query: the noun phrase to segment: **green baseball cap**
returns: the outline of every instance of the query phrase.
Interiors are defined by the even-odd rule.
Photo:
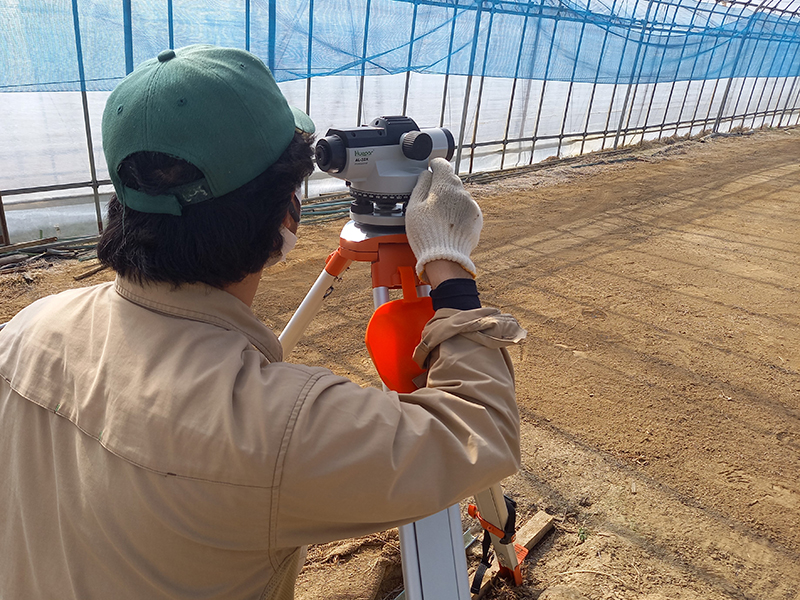
[[[269,70],[257,56],[243,50],[205,45],[195,45],[175,50],[165,50],[155,58],[142,63],[117,86],[108,98],[102,120],[103,146],[110,176],[118,198],[122,204],[140,212],[181,215],[183,207],[227,194],[252,180],[276,161],[289,145],[296,131],[312,134],[315,129],[313,122],[306,114],[288,104]],[[124,185],[118,175],[118,168],[125,158],[139,151],[160,152],[189,162],[201,170],[205,179],[172,189],[168,194],[153,196]]]

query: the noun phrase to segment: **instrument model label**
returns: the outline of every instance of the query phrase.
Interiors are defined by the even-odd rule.
[[[354,162],[356,164],[361,164],[368,163],[370,157],[375,150],[362,151],[358,150],[354,150],[354,157],[355,155]]]

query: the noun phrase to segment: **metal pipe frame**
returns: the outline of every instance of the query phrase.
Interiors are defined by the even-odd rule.
[[[606,28],[604,32],[603,40],[600,51],[598,55],[598,62],[596,70],[585,121],[583,129],[583,134],[579,154],[583,154],[587,137],[587,133],[594,103],[595,95],[599,79],[600,67],[609,35],[609,28]],[[613,0],[612,6],[610,10],[612,15],[616,7],[618,0]]]
[[[692,122],[689,128],[690,135],[697,121],[697,113],[699,109],[706,83],[709,79],[709,75],[713,59],[719,46],[717,44],[713,49],[709,57],[706,71],[695,106],[695,110],[693,114]],[[722,78],[721,72],[715,81],[708,110],[705,119],[702,121],[704,129],[707,124],[710,116],[710,113],[719,83]],[[725,22],[733,8],[737,7],[737,3],[730,3],[725,11],[720,28],[724,27]],[[735,37],[731,37],[725,45],[725,53],[723,56],[723,63],[725,62]],[[737,18],[741,17],[742,10]]]
[[[446,104],[449,80],[450,74],[452,54],[455,34],[456,22],[458,15],[458,0],[456,0],[453,9],[453,15],[449,42],[447,62],[446,61],[445,77],[442,94],[442,100],[439,127],[443,127],[446,108]]]
[[[305,113],[310,115],[312,78],[312,58],[313,36],[314,14],[314,0],[309,0],[308,29],[307,52],[306,84],[305,103]],[[304,179],[304,197],[308,199],[309,193],[309,176]]]
[[[474,29],[469,68],[469,73],[465,91],[459,131],[459,139],[456,152],[456,163],[455,170],[456,174],[460,174],[460,169],[466,126],[471,88],[477,48],[479,37],[482,12],[482,5],[479,5],[476,11]]]
[[[586,21],[581,22],[581,28],[576,49],[575,58],[570,79],[560,133],[556,156],[561,157],[561,153],[562,145],[565,133],[566,124],[569,113],[570,102],[573,90],[575,74],[577,70],[586,26]],[[586,10],[589,11],[591,4],[591,0],[587,0]],[[599,64],[598,69],[599,72]]]
[[[681,122],[683,111],[686,106],[690,89],[693,82],[698,80],[695,75],[701,53],[700,49],[702,42],[702,38],[698,44],[698,50],[695,55],[691,71],[678,116],[677,122]],[[715,46],[708,58],[705,77],[701,78],[702,82],[698,94],[698,99],[692,114],[692,121],[689,127],[689,134],[691,135],[694,126],[693,121],[699,108],[699,102],[703,92],[708,75],[710,71],[711,64],[716,48]],[[703,27],[707,28],[711,22],[712,17],[716,14],[713,9],[707,11],[707,18]],[[723,22],[732,6],[731,4],[723,17]],[[679,127],[677,127],[673,135],[677,136],[679,132]]]
[[[415,36],[416,22],[417,19],[418,5],[414,4],[413,14],[409,44],[408,60],[407,62],[405,82],[403,101],[401,114],[406,116],[410,81],[410,79],[412,68],[413,48]]]
[[[364,34],[361,63],[361,70],[359,82],[358,104],[356,122],[359,126],[362,122],[363,106],[363,97],[365,78],[365,71],[367,59],[367,52],[369,25],[371,6],[371,0],[367,0],[365,15]]]
[[[713,132],[739,124],[752,127],[794,125],[800,123],[800,73],[791,76],[800,56],[799,23],[800,3],[796,0],[780,6],[781,0],[761,0],[757,5],[737,0],[722,6],[696,3],[682,12],[692,11],[687,25],[678,22],[681,6],[662,0],[649,0],[644,18],[635,18],[642,0],[636,0],[630,17],[614,17],[619,0],[614,0],[606,25],[582,129],[568,127],[569,110],[576,100],[575,76],[585,48],[585,33],[591,20],[564,6],[545,6],[539,2],[523,5],[502,1],[463,6],[456,0],[452,5],[448,55],[441,101],[440,126],[444,126],[452,72],[452,57],[458,20],[463,14],[475,11],[471,52],[461,115],[456,160],[459,170],[464,151],[470,150],[468,173],[473,173],[479,148],[501,145],[500,169],[505,168],[510,145],[530,144],[529,164],[533,164],[537,143],[557,141],[556,152],[560,157],[567,138],[580,136],[580,155],[585,152],[587,141],[602,139],[602,148],[613,138],[615,147],[649,134],[659,137],[688,128],[689,134],[713,124]],[[480,120],[495,14],[513,14],[524,18],[502,140],[480,141]],[[564,107],[558,134],[540,135],[545,99],[551,94],[550,75],[554,62],[554,41],[560,31],[559,21],[581,22],[569,86],[561,98]],[[538,49],[546,22],[553,22],[546,63],[531,136],[511,136],[512,119],[519,99],[519,80],[536,75],[524,70],[536,56],[525,56],[530,26],[536,25],[533,53]],[[4,197],[29,193],[88,188],[92,189],[99,233],[103,227],[98,188],[111,182],[97,179],[81,40],[78,0],[72,0],[73,25],[90,174],[89,181],[0,191]],[[602,59],[615,27],[628,27],[620,41],[622,55],[608,102],[605,127],[590,130],[591,117],[597,106]],[[664,73],[667,51],[662,41],[652,42],[657,31],[668,41],[673,34],[686,34],[660,120],[652,118],[661,107],[656,95]],[[408,108],[420,5],[442,6],[438,0],[414,2],[402,105],[403,115]],[[669,119],[674,112],[681,66],[695,31],[702,31],[712,49],[700,39],[676,117]],[[372,0],[366,0],[358,95],[357,120],[362,121]],[[122,0],[122,9],[126,73],[133,69],[134,47],[133,43],[132,0]],[[312,57],[314,28],[314,0],[309,1],[305,110],[310,113],[312,96]],[[632,43],[638,43],[616,128],[610,126],[620,91],[625,56]],[[472,89],[481,34],[486,36],[470,142],[466,143]],[[750,18],[741,30],[725,29],[726,24],[763,11],[785,18],[780,27],[767,28],[772,21]],[[775,47],[766,76],[755,76],[752,87],[748,87],[755,60],[755,50],[763,49],[768,57],[774,43]],[[276,0],[269,0],[269,66],[275,69]],[[166,0],[170,48],[175,46],[173,0]],[[652,91],[639,91],[648,66],[654,66],[658,59]],[[245,0],[245,48],[251,45],[251,0]],[[10,240],[0,198],[0,230],[5,244]],[[695,102],[688,100],[693,88],[702,80]],[[697,73],[703,54],[707,63],[704,74]],[[660,15],[662,5],[666,12],[662,23],[650,15]],[[712,74],[711,69],[722,64],[725,71]],[[715,85],[707,101],[706,85]],[[485,12],[490,12],[488,24],[482,21]],[[708,105],[704,115],[699,113],[701,105]],[[587,0],[586,10],[590,12],[592,0]],[[714,20],[714,31],[705,31]],[[522,106],[523,120],[528,110]],[[661,52],[660,60],[651,53]],[[737,77],[745,60],[743,74]],[[642,112],[634,118],[638,106]]]
[[[504,166],[506,152],[514,102],[523,52],[526,33],[529,20],[529,16],[527,14],[524,19],[517,59],[515,69],[515,76],[512,85],[507,116],[502,148],[500,168],[502,170]]]
[[[756,87],[760,78],[757,74],[754,78],[753,85],[746,103],[744,109],[746,112],[748,110],[752,102]],[[755,53],[753,50],[750,55],[747,65],[744,71],[744,75],[742,89],[744,90],[747,79],[747,76],[753,63]],[[755,108],[759,107],[765,89],[769,75],[764,78],[764,83],[759,101]],[[734,105],[733,113],[736,114],[742,95],[738,96]],[[770,65],[770,72],[775,63],[778,53],[776,48],[776,52]],[[746,119],[743,116],[741,127],[745,126]],[[732,116],[731,123],[732,129],[736,119]],[[760,40],[756,40],[756,45],[757,47]],[[753,120],[753,127],[756,120]]]
[[[78,0],[72,0],[73,18],[74,31],[76,47],[76,56],[78,64],[82,105],[90,171],[91,180],[90,185],[93,191],[94,202],[97,222],[98,233],[103,233],[103,227],[102,216],[99,198],[99,185],[97,177],[94,155],[87,92],[81,40],[78,4]],[[132,52],[132,41],[131,43],[131,54]]]
[[[469,167],[468,171],[471,175],[473,171],[474,159],[474,143],[476,142],[479,123],[480,111],[483,93],[485,77],[485,72],[491,38],[492,28],[494,20],[494,11],[492,10],[490,14],[486,40],[484,51],[482,70],[480,78],[479,89],[475,112],[472,140],[473,147],[471,149]]]
[[[787,110],[789,110],[789,107],[792,103],[789,101],[792,96],[794,92],[795,87],[800,79],[800,75],[794,77],[794,79],[787,95],[786,102],[778,122],[778,126],[781,127]],[[798,52],[800,52],[800,45],[798,45]],[[795,59],[797,56],[796,52]]]
[[[622,123],[625,118],[629,100],[633,86],[633,97],[631,101],[628,119],[626,123],[626,129],[629,127],[633,104],[643,69],[649,43],[651,26],[648,28],[650,12],[655,0],[648,0],[648,4],[643,23],[639,41],[634,59],[634,63],[631,72],[631,77],[627,87],[626,94],[620,115],[620,119],[614,141],[613,148],[617,150],[620,135],[622,130]],[[636,77],[636,83],[634,87],[633,84],[634,77]],[[640,64],[639,61],[640,55],[642,59]],[[644,37],[647,32],[647,38]]]
[[[657,138],[663,137],[664,130],[676,84],[678,80],[680,67],[691,35],[691,30],[694,25],[697,14],[701,5],[697,3],[692,13],[690,20],[690,31],[686,32],[680,55],[676,65],[676,69],[671,88],[666,101],[662,125]],[[682,104],[680,113],[682,113],[691,83],[692,78],[690,75]],[[692,75],[697,62],[699,54],[695,58],[692,69]],[[710,21],[711,12],[709,11],[709,17],[707,22]]]
[[[174,50],[174,21],[173,0],[167,0],[167,8],[168,28],[169,48]]]
[[[641,82],[641,78],[647,58],[655,26],[652,25],[648,28],[646,40],[643,40],[644,48],[631,99],[627,116],[625,130],[630,130],[631,122],[636,104],[636,99]],[[656,44],[656,52],[660,48],[662,49],[661,60],[653,84],[653,90],[650,96],[650,100],[643,124],[646,129],[649,118],[664,61],[666,54],[666,48],[661,44]],[[668,38],[675,26],[675,19],[677,15],[677,5],[666,3],[666,7],[665,14],[668,14],[670,6],[675,6],[676,9],[673,15],[673,21],[670,25],[667,31]],[[628,136],[627,132],[622,132],[622,146],[626,145]],[[659,2],[655,10],[655,20],[657,17],[662,3]],[[642,135],[640,143],[644,142],[644,135]],[[619,143],[615,140],[615,149]],[[645,88],[649,85],[645,83]],[[641,105],[644,106],[644,100]]]
[[[643,123],[645,127],[648,125],[656,95],[664,64],[667,53],[667,47],[663,44],[661,58],[656,74],[650,99]],[[671,5],[675,7],[673,17],[667,32],[667,40],[670,38],[677,24],[677,18],[679,5]],[[664,120],[666,120],[666,110],[668,103],[665,105]],[[676,81],[673,81],[670,96],[673,88]],[[644,134],[641,141],[642,144],[645,140]],[[667,13],[670,5],[667,5]]]
[[[631,27],[626,30],[624,42],[616,75],[613,86],[608,112],[606,120],[605,129],[608,130],[611,119],[619,79],[621,75],[624,62],[625,54],[630,39],[631,31],[634,29]],[[640,0],[636,0],[632,12],[635,16]],[[601,150],[605,149],[606,138],[602,140]],[[646,25],[646,21],[640,25],[643,31]],[[653,0],[648,0],[648,7],[652,1]],[[635,63],[632,72],[632,74],[635,70]],[[624,110],[620,113],[624,115]],[[638,48],[637,50],[637,58],[638,56]]]
[[[776,76],[774,84],[766,104],[767,109],[771,105],[774,93],[777,88],[780,77]],[[782,72],[789,54],[788,52],[783,54],[783,58],[778,69],[778,73]],[[779,103],[784,90],[787,78],[783,76],[783,84],[777,98],[776,103]],[[798,50],[800,50],[800,44],[796,44],[797,49],[796,49],[792,60],[794,61],[798,54]],[[796,18],[800,8],[792,14],[792,18]],[[784,28],[784,34],[788,31],[789,27],[788,22]],[[795,24],[795,32],[800,28],[800,24]],[[770,122],[771,127],[774,123],[774,114]],[[759,99],[759,103],[756,108],[759,106],[763,97],[763,90],[762,95]],[[751,126],[752,127],[755,123],[755,119]],[[762,123],[762,127],[764,125],[765,119]],[[776,58],[778,54],[776,51]]]
[[[641,80],[641,76],[645,66],[654,30],[654,26],[649,26],[647,34],[646,41],[643,41],[644,46],[644,50],[634,86],[627,117],[625,129],[629,131],[636,104],[636,100]],[[653,85],[653,91],[650,97],[650,101],[644,121],[643,126],[646,128],[659,80],[666,52],[666,48],[661,44],[656,44],[656,52],[660,48],[662,49],[661,60],[659,64]],[[675,24],[675,18],[677,14],[677,6],[666,2],[666,8],[665,13],[668,13],[670,6],[676,6],[676,10],[673,16],[673,21],[668,30],[668,37]],[[654,20],[657,18],[662,3],[660,1],[656,7]],[[622,146],[626,145],[627,141],[627,133],[622,133]],[[619,145],[615,139],[615,148]],[[644,136],[643,134],[640,143],[644,141]],[[646,87],[650,84],[645,84]]]
[[[713,132],[718,132],[725,109],[731,86],[736,73],[738,69],[739,62],[743,51],[747,43],[751,38],[746,34],[751,27],[752,20],[749,20],[742,34],[740,44],[734,62],[731,73],[726,85],[722,100],[720,104],[720,109],[714,123]],[[764,0],[755,11],[755,13],[767,4],[768,0]],[[754,50],[758,43],[756,38]],[[713,103],[713,94],[712,96],[712,105]],[[744,77],[743,82],[744,85]],[[709,111],[710,114],[710,106]]]
[[[550,39],[548,54],[542,86],[533,133],[531,147],[531,154],[529,164],[532,164],[534,159],[536,142],[538,138],[538,132],[544,100],[545,96],[552,57],[555,37],[557,32],[559,20],[554,22],[552,35]]]

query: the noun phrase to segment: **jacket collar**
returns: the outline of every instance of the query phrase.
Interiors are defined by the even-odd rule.
[[[115,281],[115,289],[118,294],[127,300],[150,310],[166,315],[215,325],[229,331],[239,331],[271,362],[282,362],[282,348],[277,336],[258,319],[247,305],[229,293],[205,284],[184,284],[178,287],[162,282],[140,284],[118,275]]]

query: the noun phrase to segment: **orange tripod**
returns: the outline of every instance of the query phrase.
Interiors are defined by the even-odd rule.
[[[416,259],[409,245],[403,226],[378,226],[349,221],[341,231],[338,249],[329,255],[324,269],[279,337],[286,356],[290,353],[310,322],[318,312],[333,283],[354,261],[371,263],[375,312],[367,329],[366,344],[377,370],[387,389],[408,393],[418,388],[413,379],[424,373],[411,358],[425,324],[433,315],[429,286],[418,280],[415,271]],[[440,599],[468,600],[470,596],[459,507],[453,507],[399,529],[406,600]],[[528,551],[514,543],[513,536],[504,532],[509,515],[501,487],[499,483],[475,496],[477,508],[471,507],[470,512],[489,533],[501,572],[513,579],[516,584],[521,584],[520,563]],[[389,289],[403,289],[403,300],[389,301]]]

